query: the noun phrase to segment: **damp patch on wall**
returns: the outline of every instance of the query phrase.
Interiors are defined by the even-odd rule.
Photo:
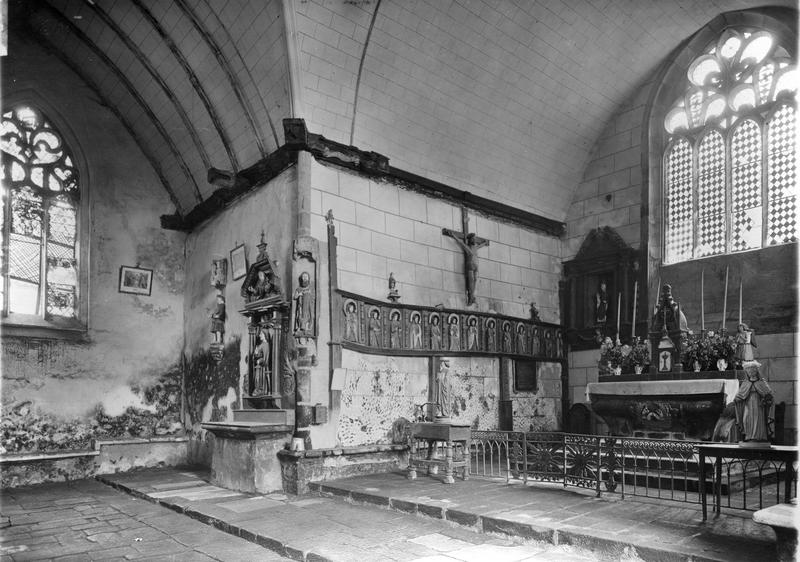
[[[176,366],[152,382],[125,387],[120,393],[132,398],[135,405],[119,406],[120,402],[110,400],[108,404],[99,403],[89,407],[90,415],[68,418],[50,413],[40,408],[35,400],[25,400],[15,403],[4,404],[2,418],[0,422],[0,453],[17,453],[50,452],[91,448],[93,440],[103,439],[148,438],[156,436],[177,435],[183,432],[181,420],[181,368]]]
[[[447,359],[450,365],[449,377],[451,389],[452,403],[450,408],[451,418],[454,423],[467,424],[473,429],[486,430],[495,430],[499,428],[499,402],[500,398],[499,377],[499,360],[495,358],[478,358],[452,357]]]
[[[228,418],[232,408],[236,405],[240,375],[240,338],[234,338],[225,345],[221,362],[217,363],[208,350],[202,350],[187,362],[185,384],[187,415],[187,424],[197,431],[200,423],[208,421],[224,421]]]
[[[536,393],[516,392],[512,395],[513,431],[556,431],[560,429],[561,409],[561,367],[559,363],[553,362],[538,362],[537,369],[538,389]]]
[[[393,439],[393,424],[400,418],[413,420],[416,406],[428,401],[428,360],[424,358],[372,356],[344,350],[342,364],[346,369],[345,381],[341,394],[341,406],[337,431],[337,439],[342,447],[391,443]]]

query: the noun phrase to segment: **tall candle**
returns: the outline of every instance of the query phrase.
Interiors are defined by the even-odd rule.
[[[705,330],[704,329],[704,269],[702,269],[701,274],[701,331]]]
[[[616,329],[617,339],[619,339],[620,319],[621,297],[621,292],[618,292],[618,297],[617,316],[617,320]]]
[[[728,266],[726,266],[726,273],[724,291],[723,311],[722,320],[722,330],[724,330],[726,322],[727,304],[728,280]]]
[[[632,333],[631,337],[632,343],[635,343],[636,319],[637,296],[638,294],[638,279],[634,286],[633,306],[632,321]]]
[[[742,324],[742,301],[743,303],[742,294],[743,282],[741,278],[740,280],[739,301],[739,307],[738,324],[741,324]]]
[[[659,303],[660,296],[660,292],[661,280],[659,276],[658,283],[658,287],[657,287],[655,303],[654,314],[657,312]]]

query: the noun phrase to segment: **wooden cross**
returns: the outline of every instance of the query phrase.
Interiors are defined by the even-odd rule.
[[[467,210],[462,207],[462,232],[457,232],[447,228],[442,229],[442,234],[453,238],[458,244],[464,253],[464,263],[466,283],[466,287],[468,299],[468,305],[474,304],[475,300],[475,288],[477,283],[478,273],[477,250],[489,244],[488,240],[478,237],[473,233],[468,233],[468,219]]]

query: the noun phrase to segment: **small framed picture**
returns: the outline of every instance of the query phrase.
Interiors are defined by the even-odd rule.
[[[247,263],[245,251],[245,245],[241,244],[230,251],[230,259],[232,274],[232,280],[237,280],[243,277],[247,272]]]
[[[119,280],[119,292],[150,296],[152,288],[152,284],[153,270],[136,267],[126,266],[121,266]]]

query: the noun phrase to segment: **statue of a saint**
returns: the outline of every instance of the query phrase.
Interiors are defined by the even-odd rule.
[[[734,398],[734,404],[736,416],[736,425],[742,437],[742,441],[751,445],[768,444],[770,439],[774,434],[775,407],[773,393],[768,384],[761,377],[759,370],[760,364],[756,361],[746,361],[743,365],[747,380],[741,383],[739,389]]]
[[[400,348],[400,313],[396,310],[391,313],[389,322],[390,326],[390,348]]]
[[[512,342],[510,330],[510,323],[506,322],[503,324],[502,343],[503,351],[507,353],[511,353],[512,349]]]
[[[737,328],[737,332],[735,336],[735,340],[736,346],[734,356],[736,360],[737,364],[743,365],[747,361],[754,361],[753,347],[757,347],[753,331],[749,329],[747,325],[743,323],[740,323]]]
[[[448,329],[449,333],[449,350],[456,351],[460,349],[460,329],[458,316],[452,315],[449,320],[449,325]]]
[[[494,320],[489,320],[486,324],[486,343],[488,351],[495,351],[496,347],[496,324]]]
[[[440,323],[440,318],[438,314],[432,314],[429,319],[430,325],[430,337],[431,349],[436,350],[441,350],[442,335]]]
[[[314,294],[310,282],[310,273],[303,271],[299,278],[299,285],[294,294],[295,307],[294,330],[296,334],[313,334],[314,302]]]
[[[526,341],[525,327],[520,323],[517,328],[517,353],[521,354],[526,352],[527,348]]]
[[[604,324],[607,322],[608,304],[608,298],[606,281],[602,280],[599,285],[599,289],[595,295],[595,324]]]
[[[350,341],[358,342],[358,319],[356,311],[356,306],[354,302],[350,301],[346,303],[344,312],[345,320],[345,324],[344,339]]]
[[[409,344],[412,349],[422,349],[422,334],[421,317],[418,312],[413,312],[411,318]]]
[[[442,359],[439,364],[439,368],[436,374],[434,390],[434,401],[437,405],[439,409],[439,418],[449,418],[451,414],[451,391],[449,379],[449,361]]]
[[[478,335],[477,320],[475,317],[471,317],[468,322],[467,333],[467,349],[473,351],[478,349]]]
[[[371,316],[368,323],[369,333],[368,343],[372,347],[381,347],[381,328],[380,313],[378,309],[373,309],[371,312]]]
[[[255,283],[247,288],[247,292],[251,294],[253,300],[259,300],[266,297],[275,291],[274,286],[270,277],[266,271],[260,270],[262,271],[258,271],[258,275]]]
[[[259,331],[257,345],[253,353],[253,372],[254,376],[253,387],[253,395],[256,396],[271,393],[271,387],[272,341],[271,332],[267,329],[263,329]]]
[[[214,343],[223,343],[225,328],[226,312],[225,297],[219,293],[216,297],[216,304],[214,309],[211,314],[211,327],[210,331],[214,334]]]
[[[475,301],[475,290],[478,278],[478,271],[477,250],[489,244],[488,240],[476,239],[475,233],[470,233],[465,236],[446,228],[444,228],[442,233],[454,239],[463,251],[465,262],[466,285],[468,300],[467,304],[472,305]]]

